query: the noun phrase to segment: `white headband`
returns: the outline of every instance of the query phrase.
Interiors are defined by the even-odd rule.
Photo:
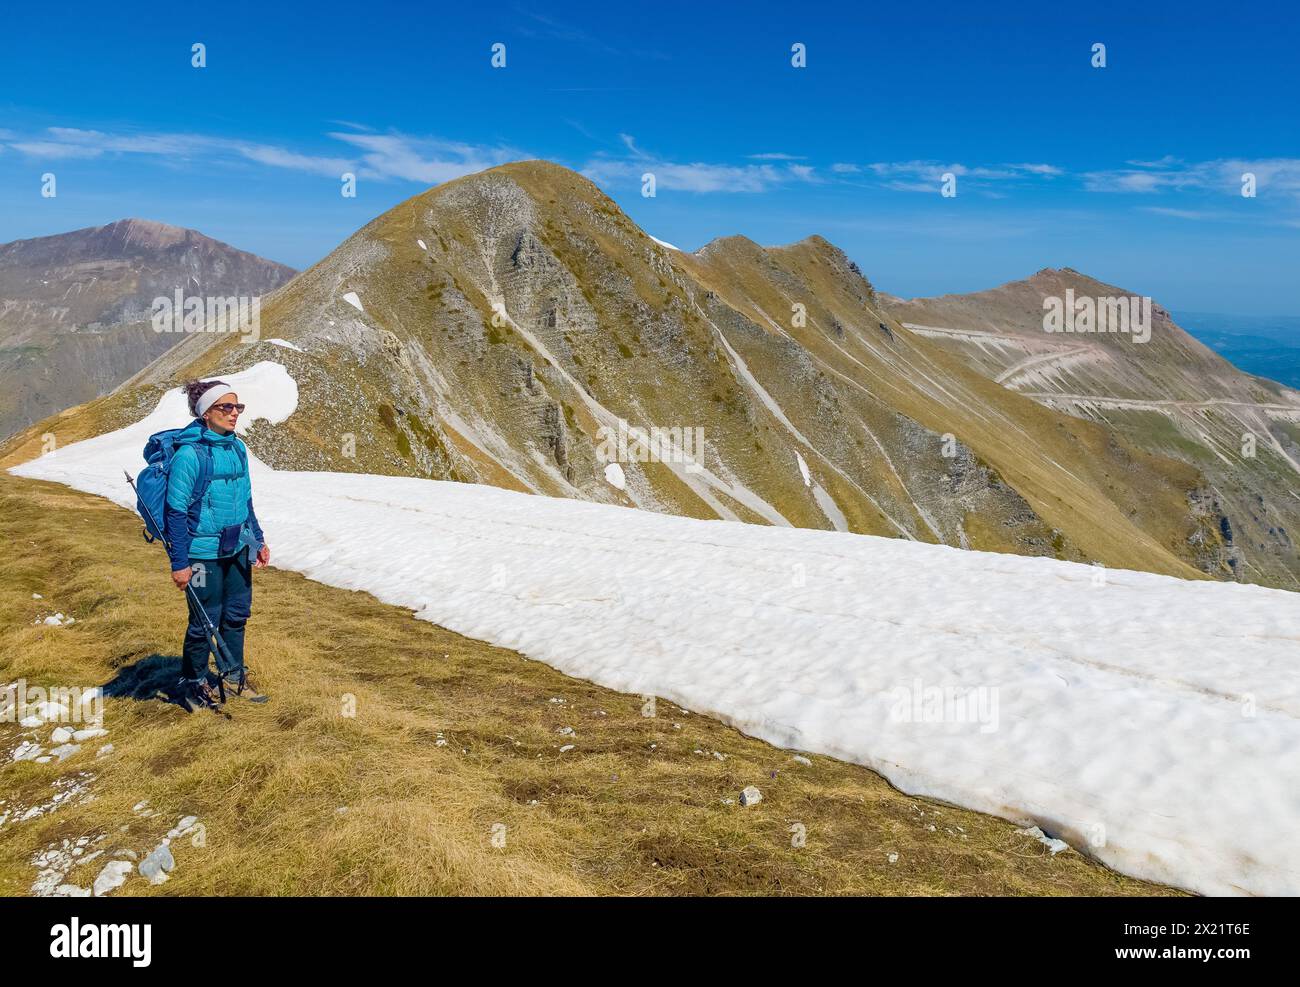
[[[225,386],[223,382],[218,382],[221,386],[214,386],[205,391],[198,399],[195,404],[195,409],[198,417],[201,418],[216,402],[219,397],[230,392],[221,388]]]

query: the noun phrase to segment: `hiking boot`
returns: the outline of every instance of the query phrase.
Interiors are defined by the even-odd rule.
[[[184,679],[180,680],[180,698],[190,713],[202,709],[218,710],[221,704],[221,700],[218,691],[205,679],[194,681]]]
[[[247,669],[242,669],[237,675],[226,677],[225,682],[225,687],[228,694],[256,703],[267,703],[270,697],[262,692],[256,687],[254,678]]]

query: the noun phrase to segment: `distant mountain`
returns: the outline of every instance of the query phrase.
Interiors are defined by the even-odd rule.
[[[228,334],[192,334],[110,395],[18,434],[0,453],[6,466],[40,453],[39,434],[51,430],[62,444],[138,420],[183,378],[235,372],[263,359],[283,363],[299,386],[299,411],[281,426],[254,425],[247,439],[256,455],[277,469],[348,471],[433,477],[699,517],[852,531],[970,548],[1089,561],[1192,578],[1202,574],[1296,587],[1300,563],[1284,529],[1300,530],[1300,499],[1283,503],[1282,473],[1299,457],[1300,395],[1250,379],[1177,328],[1158,308],[1149,345],[1043,334],[1041,296],[1065,290],[1115,291],[1073,271],[1050,272],[981,296],[907,302],[882,296],[840,250],[817,235],[781,248],[728,236],[687,255],[649,237],[589,180],[547,162],[520,162],[445,183],[383,213],[266,301],[256,344]],[[1231,411],[1123,412],[1097,402],[1099,394],[1123,407],[1222,398],[1239,402],[1261,436],[1258,460],[1227,459]],[[657,427],[670,436],[653,455],[631,430]],[[1218,456],[1239,473],[1234,487],[1208,470]],[[1253,508],[1237,495],[1250,487],[1262,495]],[[1202,439],[1184,420],[1205,421]]]
[[[155,333],[147,323],[153,299],[180,291],[186,296],[264,295],[285,283],[295,273],[292,269],[244,252],[192,230],[129,218],[103,226],[0,245],[0,412],[0,438],[59,410],[108,392],[180,340],[180,335]]]
[[[1067,269],[1042,271],[1030,278],[983,292],[909,300],[891,299],[887,306],[899,319],[946,346],[991,379],[1050,408],[1100,423],[1138,448],[1192,465],[1207,481],[1197,498],[1221,515],[1223,557],[1240,579],[1300,589],[1300,494],[1300,392],[1243,372],[1179,327],[1165,309],[1153,304],[1150,340],[1144,343],[1125,333],[1045,333],[1043,299],[1062,298],[1068,289],[1078,298],[1132,297],[1136,294]]]
[[[1180,312],[1177,317],[1187,331],[1228,360],[1249,373],[1275,380],[1294,388],[1300,388],[1300,317],[1276,317],[1240,316],[1194,312]]]

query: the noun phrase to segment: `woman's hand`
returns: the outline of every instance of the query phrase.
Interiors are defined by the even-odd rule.
[[[270,557],[269,546],[263,544],[259,550],[254,565],[255,568],[264,568],[269,565]]]
[[[190,581],[192,573],[192,567],[187,567],[183,569],[172,571],[171,576],[176,587],[181,590],[184,590]]]

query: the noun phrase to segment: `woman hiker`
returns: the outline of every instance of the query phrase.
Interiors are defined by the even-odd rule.
[[[267,566],[270,554],[253,508],[246,449],[234,432],[238,416],[246,409],[224,381],[195,381],[182,386],[195,421],[178,435],[167,484],[165,527],[174,584],[182,591],[191,584],[204,611],[227,645],[230,662],[216,655],[217,670],[228,693],[259,703],[269,698],[258,690],[243,662],[245,627],[251,611],[252,569]],[[209,638],[201,617],[190,600],[190,619],[183,644],[181,696],[191,710],[219,705],[219,694],[208,677]],[[204,490],[195,491],[206,471],[210,477]]]

